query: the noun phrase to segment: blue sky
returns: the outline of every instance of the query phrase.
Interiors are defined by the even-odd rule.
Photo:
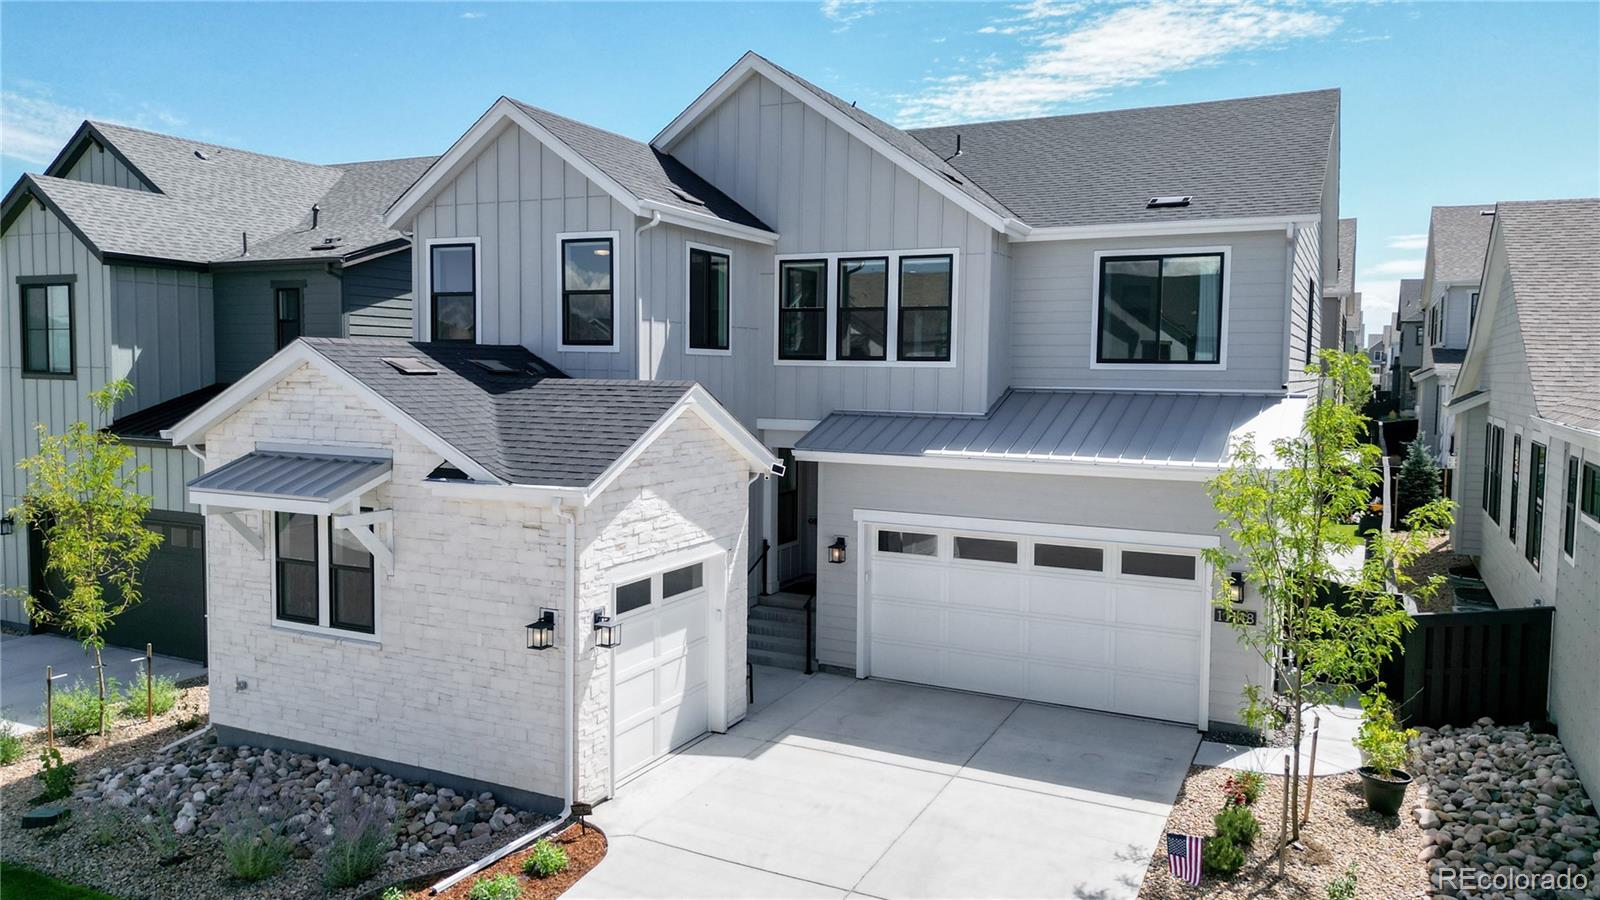
[[[502,93],[647,141],[746,49],[754,49],[893,122],[912,125],[1165,104],[1328,87],[1343,88],[1342,214],[1360,219],[1357,276],[1373,331],[1389,316],[1398,277],[1419,274],[1430,205],[1600,194],[1600,5],[1589,3],[1278,4],[1264,0],[1162,1],[1136,6],[1038,0],[1027,4],[909,3],[827,0],[821,3],[699,4],[44,4],[7,2],[0,6],[0,176],[7,186],[23,171],[38,171],[85,116],[311,161],[331,162],[440,153]]]

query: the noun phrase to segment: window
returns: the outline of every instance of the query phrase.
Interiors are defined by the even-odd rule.
[[[1585,461],[1582,472],[1582,490],[1580,494],[1580,509],[1587,517],[1600,521],[1600,467]]]
[[[569,238],[561,241],[562,344],[574,347],[610,347],[614,341],[613,240],[608,237],[598,238]]]
[[[471,342],[476,340],[476,246],[472,244],[434,244],[430,248],[431,339],[437,341],[456,341]]]
[[[1485,465],[1485,487],[1486,509],[1491,519],[1498,524],[1500,520],[1500,511],[1501,489],[1503,474],[1503,459],[1505,435],[1503,427],[1492,424],[1486,425]]]
[[[784,261],[780,266],[779,358],[793,360],[824,360],[827,356],[825,332],[827,323],[826,283],[828,264],[827,260]]]
[[[1013,564],[1018,561],[1017,545],[1015,541],[989,539],[970,537],[955,537],[954,542],[954,558],[958,559]]]
[[[74,315],[71,283],[25,284],[21,286],[22,366],[24,374],[37,375],[72,376],[75,370],[74,345]]]
[[[1579,488],[1579,459],[1570,453],[1567,458],[1565,488],[1563,507],[1563,551],[1569,558],[1573,556],[1575,544],[1577,499]]]
[[[372,556],[348,530],[330,528],[329,543],[329,567],[330,625],[334,628],[372,634],[375,630],[375,599],[374,568]]]
[[[730,258],[728,254],[690,246],[689,251],[689,282],[688,286],[689,348],[693,350],[726,351],[730,349]]]
[[[692,565],[669,571],[663,574],[662,597],[668,598],[700,588],[703,584],[703,564],[697,563]]]
[[[1308,279],[1308,303],[1306,313],[1306,328],[1304,352],[1305,367],[1311,368],[1313,354],[1313,335],[1317,312],[1317,297],[1314,279]]]
[[[1220,361],[1223,255],[1211,254],[1101,258],[1100,263],[1100,287],[1097,362],[1109,363],[1215,364]]]
[[[276,534],[276,611],[277,619],[314,625],[319,624],[319,601],[318,519],[315,515],[277,512],[275,516]]]
[[[1469,321],[1469,327],[1475,323],[1476,314],[1478,309],[1480,292],[1472,292],[1470,296]]]
[[[1420,323],[1415,326],[1415,341],[1419,347],[1421,346],[1423,338],[1423,327]]]
[[[882,360],[886,359],[888,294],[888,258],[868,258],[864,259],[840,259],[838,263],[837,360]]]
[[[1099,572],[1103,570],[1103,550],[1098,548],[1038,543],[1034,547],[1034,566]]]
[[[1192,556],[1136,551],[1123,551],[1121,555],[1121,570],[1122,574],[1186,580],[1195,580],[1196,559]]]
[[[648,606],[651,601],[651,579],[647,578],[616,587],[615,602],[615,614],[619,616]]]
[[[795,542],[799,537],[798,466],[791,449],[781,449],[778,454],[784,465],[784,472],[779,481],[777,493],[778,542],[780,545]]]
[[[1525,540],[1525,556],[1536,570],[1540,568],[1542,552],[1542,531],[1544,512],[1547,447],[1534,441],[1530,445],[1530,468],[1527,521]]]
[[[1518,521],[1521,449],[1522,437],[1518,434],[1513,436],[1511,461],[1509,514],[1508,523],[1508,537],[1515,544],[1518,531]]]
[[[279,287],[274,289],[276,313],[276,348],[281,349],[302,335],[302,290],[297,287]]]
[[[881,552],[925,556],[937,556],[937,537],[932,534],[884,530],[879,530],[876,548]]]
[[[905,257],[900,258],[897,354],[898,359],[912,361],[949,361],[951,357],[951,324],[953,289],[953,258],[949,255]]]

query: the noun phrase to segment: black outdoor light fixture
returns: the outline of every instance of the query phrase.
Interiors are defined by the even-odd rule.
[[[594,621],[595,641],[597,647],[610,649],[620,645],[620,626],[613,623],[612,619],[599,610],[595,611]]]
[[[846,560],[846,554],[847,546],[845,536],[836,536],[835,540],[828,546],[829,562],[833,564],[843,564]]]
[[[554,609],[541,608],[540,619],[526,626],[527,642],[527,648],[531,650],[546,650],[554,647],[556,626]]]
[[[15,526],[15,520],[12,515],[8,514],[0,518],[0,536],[9,536],[13,534]]]
[[[1243,602],[1244,582],[1244,576],[1242,572],[1234,571],[1229,573],[1229,589],[1232,602],[1236,604]]]

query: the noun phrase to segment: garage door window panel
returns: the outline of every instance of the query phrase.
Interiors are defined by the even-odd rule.
[[[650,606],[652,597],[651,580],[647,578],[616,587],[615,612],[618,617]]]
[[[1034,545],[1034,566],[1044,568],[1081,571],[1098,573],[1104,570],[1104,552],[1103,548],[1041,543]]]
[[[1124,550],[1121,555],[1121,573],[1125,575],[1191,581],[1196,579],[1196,558],[1192,556],[1141,551]]]
[[[954,537],[954,558],[969,561],[1009,564],[1016,564],[1018,557],[1018,544],[1014,541],[962,536]]]
[[[666,572],[663,576],[663,582],[662,595],[664,599],[673,597],[703,587],[703,564],[697,563],[692,565]]]
[[[934,557],[938,555],[938,538],[935,534],[885,530],[879,530],[877,548],[880,552],[917,556]]]

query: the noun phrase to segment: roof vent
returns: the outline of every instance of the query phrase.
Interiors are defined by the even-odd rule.
[[[1147,208],[1151,209],[1166,208],[1181,208],[1190,206],[1192,197],[1187,195],[1154,196],[1147,201]]]
[[[380,360],[393,368],[398,372],[405,375],[437,375],[439,371],[422,360],[414,357],[387,357]]]
[[[957,185],[961,185],[965,183],[957,176],[950,172],[941,170],[940,174],[948,180]]]
[[[210,159],[202,150],[197,149],[192,152],[196,158],[203,161]]]
[[[677,187],[668,187],[674,195],[685,202],[702,207],[706,205],[703,200]]]
[[[494,359],[471,359],[470,362],[474,365],[493,375],[502,376],[525,375],[529,373],[525,370],[516,368],[500,360]]]
[[[1478,211],[1480,216],[1494,216],[1497,212],[1493,209],[1486,209]]]

